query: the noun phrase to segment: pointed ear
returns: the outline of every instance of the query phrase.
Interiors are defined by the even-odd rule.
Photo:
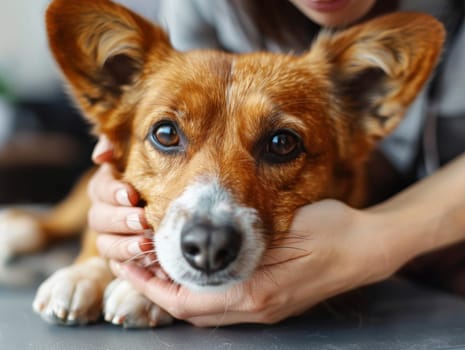
[[[121,109],[121,102],[129,92],[134,94],[134,88],[144,75],[144,65],[149,59],[153,68],[170,54],[172,50],[166,35],[161,29],[123,7],[106,0],[54,0],[47,9],[46,20],[49,42],[53,54],[71,88],[72,93],[85,114],[96,126],[96,131],[114,135],[119,123],[124,123],[124,117],[120,115],[116,118],[112,115],[117,107]]]
[[[361,150],[354,150],[366,153],[376,141],[387,135],[397,126],[410,104],[419,92],[437,64],[441,52],[445,34],[442,24],[429,15],[413,13],[394,13],[353,27],[335,34],[325,33],[318,38],[308,55],[310,58],[325,62],[326,74],[328,74],[337,113],[344,116],[346,126],[350,131],[351,143]]]

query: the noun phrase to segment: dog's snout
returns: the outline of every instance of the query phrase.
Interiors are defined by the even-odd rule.
[[[225,269],[229,264],[235,260],[241,247],[242,240],[240,232],[231,225],[216,226],[209,223],[197,223],[193,225],[186,225],[181,233],[181,248],[183,256],[192,267],[207,274],[210,274]]]

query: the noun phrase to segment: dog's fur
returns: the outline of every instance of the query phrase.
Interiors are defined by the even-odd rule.
[[[121,6],[105,0],[54,0],[47,10],[47,24],[50,46],[75,99],[85,115],[95,126],[94,132],[107,135],[114,145],[114,166],[119,177],[134,186],[141,195],[147,218],[156,233],[154,239],[160,265],[174,282],[198,289],[223,287],[247,278],[259,265],[264,252],[272,241],[286,235],[295,211],[306,204],[325,198],[335,198],[355,206],[363,205],[364,164],[375,144],[397,126],[409,105],[427,80],[438,60],[444,38],[443,26],[433,18],[425,14],[398,13],[382,17],[337,33],[326,32],[319,35],[308,52],[299,56],[261,52],[239,55],[207,50],[182,53],[173,49],[166,34],[159,28]],[[136,292],[125,282],[113,279],[104,259],[97,256],[95,245],[95,234],[89,231],[85,237],[83,250],[75,264],[57,272],[40,287],[33,307],[48,321],[66,324],[81,324],[94,321],[99,317],[105,289],[104,319],[130,327],[152,326],[169,322],[171,317]],[[241,245],[236,257],[225,269],[207,274],[192,268],[183,257],[180,246],[181,233],[195,219],[216,227],[233,227],[240,235]],[[87,205],[85,182],[55,211],[38,221],[11,214],[7,220],[27,220],[30,245],[16,250],[14,243],[3,247],[11,253],[33,251],[49,239],[75,231],[84,222]],[[156,126],[161,124],[177,128],[177,136],[167,140],[167,147],[157,143]]]

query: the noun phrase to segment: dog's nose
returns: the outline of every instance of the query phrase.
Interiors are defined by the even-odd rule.
[[[225,269],[231,262],[235,260],[240,250],[242,241],[241,234],[232,225],[219,226],[215,226],[209,223],[197,223],[193,225],[188,225],[181,231],[181,248],[183,255],[189,264],[194,268],[207,274],[210,274]]]

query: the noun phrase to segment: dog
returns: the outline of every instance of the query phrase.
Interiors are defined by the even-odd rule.
[[[47,9],[46,20],[50,47],[77,104],[94,127],[94,133],[106,135],[114,145],[114,175],[131,184],[140,193],[148,221],[155,233],[153,239],[159,264],[173,282],[199,291],[223,289],[248,278],[257,267],[271,242],[287,234],[295,212],[300,207],[325,198],[334,198],[355,206],[364,206],[365,163],[377,143],[398,125],[409,105],[428,79],[439,59],[444,38],[444,27],[430,15],[414,13],[394,13],[339,31],[325,31],[319,35],[307,52],[299,55],[258,52],[239,55],[212,50],[176,51],[162,29],[120,5],[107,0],[53,0]],[[56,272],[40,286],[32,306],[46,321],[67,325],[81,325],[98,320],[103,312],[105,320],[126,327],[152,327],[170,323],[174,318],[134,290],[128,282],[113,277],[105,259],[99,256],[95,244],[96,233],[86,229],[81,252],[75,263]],[[84,226],[89,203],[86,197],[86,187],[91,174],[87,174],[67,199],[45,216],[38,217],[12,212],[3,213],[0,220],[9,230],[3,233],[2,255],[6,256],[34,251],[44,246],[48,241],[68,235]]]

